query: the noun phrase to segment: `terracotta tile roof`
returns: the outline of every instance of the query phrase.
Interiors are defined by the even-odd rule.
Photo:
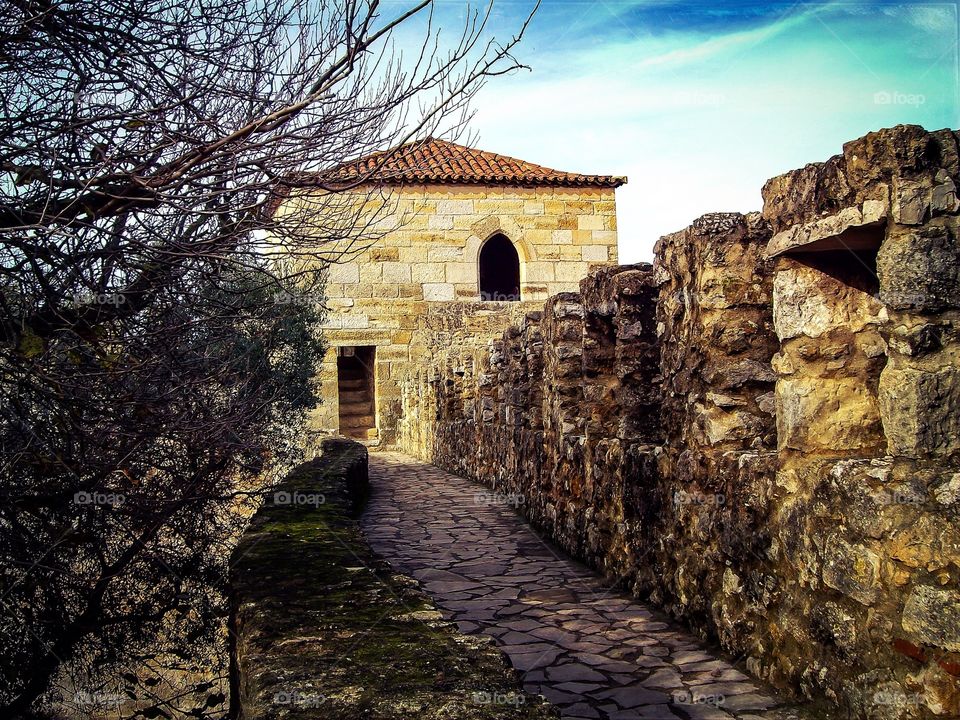
[[[476,149],[434,138],[427,138],[363,157],[317,174],[315,178],[318,184],[330,185],[372,182],[391,184],[470,184],[522,186],[619,187],[627,182],[627,177],[582,174],[559,171],[510,157]]]

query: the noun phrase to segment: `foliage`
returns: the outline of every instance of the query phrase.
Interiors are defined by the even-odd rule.
[[[152,717],[174,711],[153,677],[139,671],[160,664],[186,674],[198,673],[199,648],[215,649],[224,561],[242,522],[246,494],[276,480],[295,460],[305,414],[315,401],[308,382],[318,357],[324,270],[343,250],[376,239],[376,213],[343,192],[367,187],[318,187],[314,170],[464,122],[466,103],[487,77],[517,67],[506,46],[481,43],[485,19],[473,14],[449,51],[439,52],[435,31],[426,23],[421,55],[407,61],[389,52],[391,33],[431,11],[428,0],[385,20],[378,2],[175,0],[9,0],[0,10],[0,423],[0,716],[27,716],[40,712],[46,698],[61,699],[128,664],[139,669],[115,684]],[[221,704],[216,689],[199,683],[200,707],[183,711],[201,715]],[[310,197],[293,212],[273,212],[284,197]]]

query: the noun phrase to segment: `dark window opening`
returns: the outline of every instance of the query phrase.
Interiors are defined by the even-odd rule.
[[[499,234],[490,238],[482,247],[479,259],[479,280],[481,301],[520,301],[520,269],[519,256],[516,249],[507,237]]]

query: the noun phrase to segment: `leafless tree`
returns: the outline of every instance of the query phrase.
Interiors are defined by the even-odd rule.
[[[236,534],[243,491],[277,477],[295,460],[305,412],[315,403],[309,379],[322,350],[317,334],[324,269],[346,245],[372,239],[371,211],[343,186],[317,188],[317,172],[369,152],[464,126],[469,101],[487,78],[520,67],[510,54],[524,28],[505,44],[485,41],[487,12],[473,12],[448,47],[427,0],[393,16],[375,0],[6,0],[0,11],[0,567],[0,716],[38,715],[67,666],[89,674],[130,660],[147,662],[159,634],[179,634],[175,647],[188,667],[192,647],[208,641],[218,609],[211,589],[224,578],[222,541]],[[168,716],[175,706],[138,677],[125,680],[144,717]],[[409,26],[423,32],[420,51],[409,57],[393,48],[397,30]],[[313,199],[297,212],[273,213],[280,200],[304,191]],[[216,709],[223,699],[213,692],[192,715]]]

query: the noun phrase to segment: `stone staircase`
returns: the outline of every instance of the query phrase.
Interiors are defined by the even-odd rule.
[[[341,367],[338,374],[339,406],[339,419],[340,433],[344,436],[360,440],[369,440],[377,437],[377,431],[375,425],[373,397],[366,378],[362,370],[349,367]]]

